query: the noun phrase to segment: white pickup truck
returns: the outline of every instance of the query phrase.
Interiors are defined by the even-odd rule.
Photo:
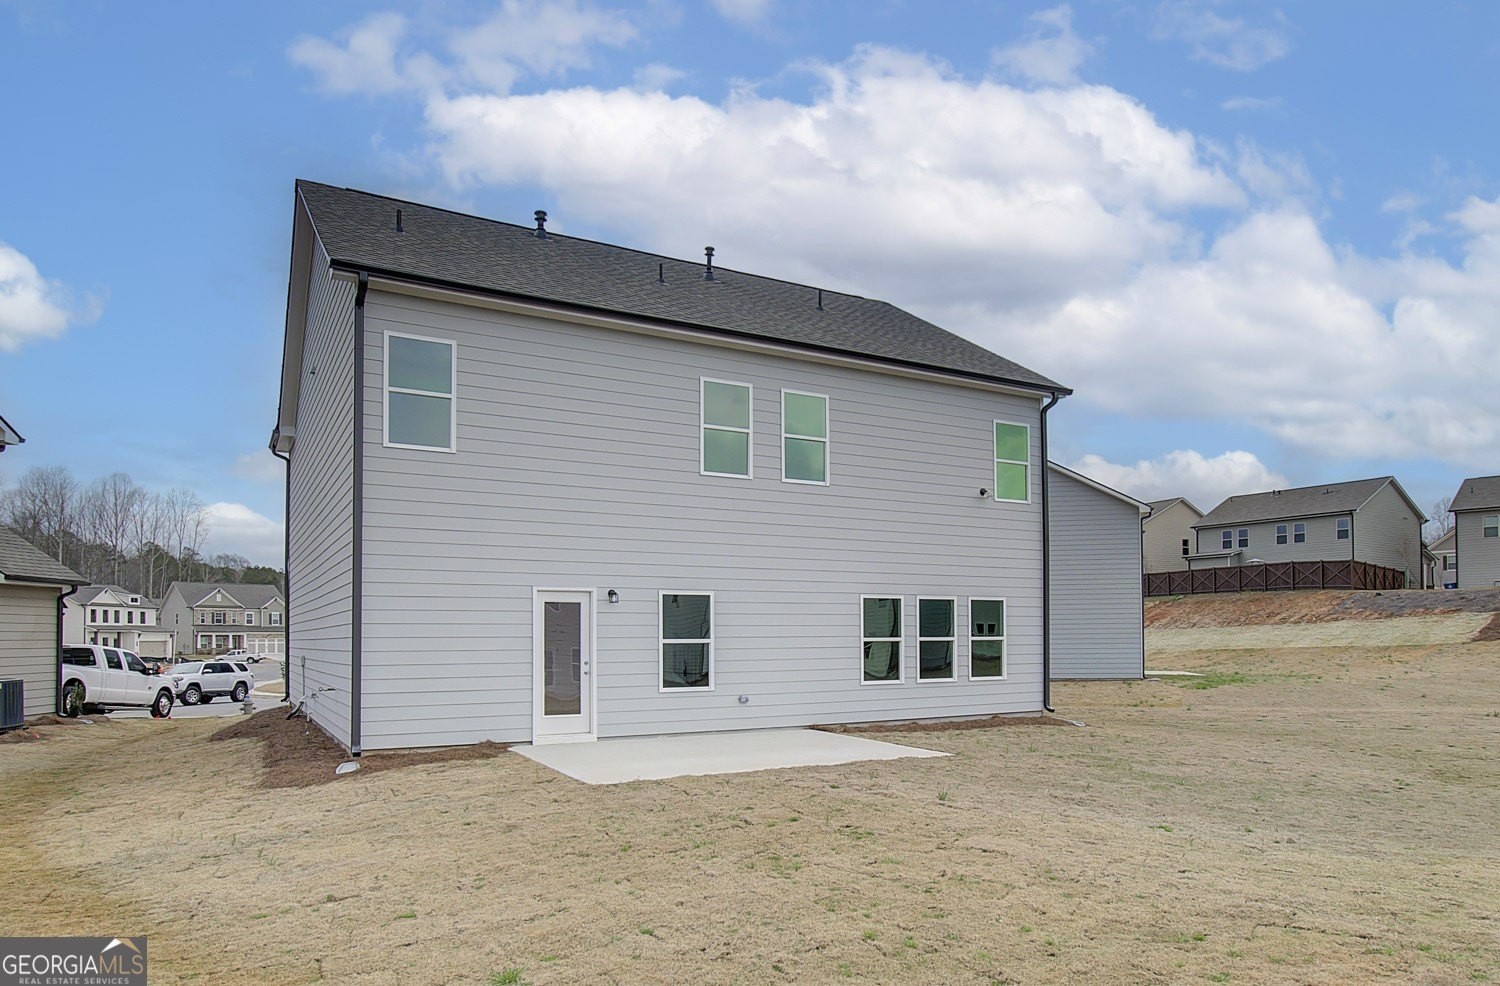
[[[156,674],[134,653],[100,645],[64,646],[62,656],[62,714],[70,717],[79,715],[89,707],[103,708],[148,707],[153,717],[164,718],[169,714],[175,701],[173,682],[168,678]]]

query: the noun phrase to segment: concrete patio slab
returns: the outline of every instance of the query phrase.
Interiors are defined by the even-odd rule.
[[[776,729],[650,737],[612,738],[590,743],[541,745],[521,744],[512,747],[512,751],[586,784],[617,784],[631,781],[755,771],[803,766],[830,765],[872,760],[942,757],[950,754],[846,735],[801,728]]]

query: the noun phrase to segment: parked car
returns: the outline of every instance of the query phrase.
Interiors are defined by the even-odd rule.
[[[238,669],[232,662],[220,660],[186,662],[176,666],[169,677],[175,689],[176,697],[186,705],[209,704],[214,697],[228,696],[237,702],[243,702],[253,684],[253,674],[243,664]]]
[[[91,708],[107,709],[137,707],[149,708],[153,717],[164,718],[171,712],[175,698],[174,682],[155,673],[134,653],[100,645],[64,646],[61,661],[61,707],[63,716],[76,717]]]
[[[254,654],[244,649],[235,649],[226,652],[220,656],[220,660],[241,661],[252,664],[258,663],[262,660],[262,656],[258,654]]]

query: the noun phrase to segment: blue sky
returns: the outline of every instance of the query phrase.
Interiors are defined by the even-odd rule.
[[[1414,4],[1208,2],[936,3],[752,0],[601,2],[153,4],[0,0],[0,86],[8,95],[0,178],[0,411],[29,441],[0,459],[0,478],[34,465],[66,464],[83,479],[122,469],[149,487],[191,486],[215,509],[209,548],[279,562],[281,472],[264,448],[275,410],[295,177],[348,185],[521,222],[546,207],[555,229],[691,258],[713,242],[720,264],[884,297],[1076,388],[1055,413],[1054,457],[1143,497],[1188,494],[1206,508],[1228,493],[1392,473],[1426,506],[1467,475],[1500,473],[1500,183],[1493,97],[1500,88],[1500,6],[1489,2]]]

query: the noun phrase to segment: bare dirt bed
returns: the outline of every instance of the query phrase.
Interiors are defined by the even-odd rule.
[[[358,983],[1117,982],[1462,983],[1500,978],[1500,863],[1494,850],[1500,806],[1500,643],[1185,651],[1176,656],[1202,679],[1056,686],[1058,712],[1087,728],[984,728],[892,736],[954,756],[587,787],[512,754],[362,771],[328,785],[264,789],[263,738],[207,740],[223,724],[206,719],[121,721],[105,729],[59,728],[49,741],[0,747],[0,864],[7,876],[6,934],[149,934],[153,983]]]
[[[1278,625],[1390,619],[1394,617],[1464,613],[1500,613],[1500,589],[1473,589],[1465,590],[1400,590],[1384,592],[1339,590],[1313,590],[1229,593],[1153,598],[1145,602],[1147,628],[1177,629],[1253,625]]]

